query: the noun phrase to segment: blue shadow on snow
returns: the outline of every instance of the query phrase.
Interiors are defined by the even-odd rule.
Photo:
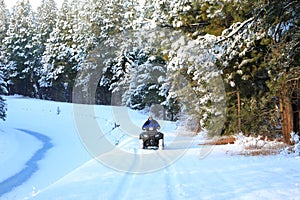
[[[38,161],[42,160],[45,156],[46,152],[51,148],[54,146],[53,145],[50,138],[46,136],[39,133],[22,129],[16,129],[30,135],[34,137],[43,143],[43,144],[42,148],[38,149],[34,154],[26,163],[24,168],[20,171],[19,172],[0,183],[0,197],[6,193],[10,192],[11,191],[15,188],[21,185],[25,182],[39,169],[38,165]]]

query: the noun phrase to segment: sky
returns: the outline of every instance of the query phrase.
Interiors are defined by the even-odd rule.
[[[15,5],[18,0],[4,0],[5,3],[10,10],[14,5]],[[40,4],[42,0],[29,0],[34,10],[35,8],[35,11]],[[61,4],[62,4],[63,0],[54,0],[58,3],[57,4],[59,8]]]

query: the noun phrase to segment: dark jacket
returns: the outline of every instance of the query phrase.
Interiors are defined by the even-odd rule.
[[[159,123],[155,120],[151,119],[153,120],[149,120],[149,118],[144,124],[142,127],[143,130],[150,129],[148,128],[153,128],[155,130],[160,129],[160,127]]]

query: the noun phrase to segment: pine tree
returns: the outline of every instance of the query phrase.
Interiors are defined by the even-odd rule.
[[[6,69],[9,76],[9,83],[8,88],[10,94],[20,94],[32,97],[36,96],[38,92],[36,81],[37,81],[37,75],[35,69],[39,63],[35,58],[38,51],[38,42],[36,34],[35,36],[36,24],[34,21],[34,14],[32,10],[31,6],[28,0],[19,1],[14,7],[12,15],[10,18],[9,27],[7,32],[7,36],[4,40],[4,47],[5,49],[4,54],[6,63],[5,64]]]
[[[188,127],[195,131],[199,131],[203,128],[206,128],[209,132],[209,134],[219,134],[221,127],[219,126],[224,119],[224,111],[225,107],[224,103],[225,99],[224,94],[224,88],[220,79],[221,70],[217,69],[215,66],[216,59],[215,44],[217,38],[214,36],[208,35],[201,37],[199,36],[196,40],[183,36],[174,43],[172,45],[172,50],[171,59],[168,68],[170,76],[170,96],[177,99],[181,106],[181,121]]]
[[[159,42],[167,45],[162,48],[171,53],[167,56],[170,61],[168,72],[170,72],[169,84],[164,84],[170,88],[169,98],[175,99],[181,103],[181,115],[188,121],[193,121],[193,128],[199,130],[203,127],[209,127],[211,133],[220,132],[221,127],[213,128],[213,118],[216,124],[223,124],[218,122],[224,121],[224,112],[220,111],[224,105],[225,98],[222,94],[224,87],[218,91],[211,86],[219,83],[220,75],[223,71],[216,68],[215,65],[216,60],[214,51],[218,48],[218,44],[214,45],[218,38],[205,34],[209,33],[216,35],[220,35],[222,31],[229,27],[233,22],[242,21],[251,18],[253,2],[244,2],[236,1],[232,2],[226,1],[211,1],[178,0],[174,1],[151,1],[152,7],[153,12],[148,14],[151,21],[156,23],[156,25],[170,30],[179,29],[183,31],[179,38],[174,31]],[[175,42],[169,39],[176,37]],[[182,80],[182,83],[178,85],[178,80]],[[238,10],[238,12],[232,12],[232,10]],[[187,32],[188,37],[184,36]],[[163,30],[161,31],[167,33]]]
[[[131,65],[131,70],[129,70],[129,80],[121,80],[129,83],[128,88],[123,96],[123,102],[127,105],[134,109],[144,109],[147,105],[147,107],[151,107],[153,105],[160,105],[165,99],[165,97],[160,95],[160,89],[166,78],[166,64],[163,59],[157,56],[151,56],[150,52],[146,52],[143,50],[139,50],[132,52],[133,58]]]
[[[4,0],[0,0],[0,95],[7,94],[6,83],[4,80],[4,76],[3,72],[5,68],[4,67],[4,62],[2,52],[4,50],[3,41],[6,36],[6,32],[8,28],[8,11],[4,2]],[[6,114],[6,106],[4,98],[1,95],[0,98],[0,119],[5,120]]]
[[[76,21],[74,29],[73,39],[76,45],[74,45],[77,53],[75,58],[77,62],[77,71],[78,71],[75,82],[73,96],[74,97],[73,102],[92,104],[96,103],[100,103],[99,97],[101,96],[101,104],[109,104],[110,102],[109,97],[110,99],[110,95],[107,89],[102,87],[99,87],[98,83],[101,77],[102,67],[106,59],[105,55],[110,54],[109,51],[104,51],[106,48],[103,41],[109,41],[102,36],[103,31],[103,27],[100,26],[105,20],[102,16],[102,8],[103,1],[74,1],[72,4],[73,8],[71,9],[77,11],[72,14],[77,17],[75,17]]]
[[[4,0],[0,0],[0,69],[3,73],[5,69],[4,67],[5,57],[3,54],[5,48],[4,44],[4,40],[6,36],[8,28],[9,20],[9,13],[4,2]]]
[[[68,1],[69,0],[65,0],[63,3],[59,13],[55,28],[50,34],[50,37],[46,44],[46,48],[42,59],[43,65],[42,76],[40,80],[41,87],[44,87],[48,94],[46,98],[61,101],[65,101],[72,102],[72,91],[77,73],[78,62],[76,57],[78,53],[76,49],[77,45],[74,40],[75,29],[77,20],[75,15],[72,14],[72,12],[77,12],[77,10],[72,10],[72,8]]]
[[[274,128],[274,121],[276,117],[276,110],[274,109],[276,105],[276,101],[270,94],[270,90],[267,84],[270,79],[265,61],[265,55],[268,54],[269,49],[268,45],[263,43],[264,40],[264,39],[252,40],[251,45],[248,43],[248,48],[243,50],[243,53],[237,53],[229,59],[227,59],[227,67],[223,70],[225,83],[227,92],[229,94],[227,99],[228,103],[227,116],[228,116],[227,125],[231,127],[226,127],[226,133],[235,132],[239,132],[237,124],[238,118],[239,116],[243,126],[242,131],[248,134],[252,133],[253,134],[259,133],[259,134],[271,132]],[[238,115],[237,108],[239,103],[242,104],[240,116]],[[238,102],[237,93],[240,93],[240,102]]]
[[[289,90],[285,86],[285,82],[290,77],[300,77],[296,65],[292,64],[299,62],[295,56],[299,48],[297,48],[297,30],[299,30],[299,22],[297,25],[297,8],[293,5],[298,1],[284,1],[280,2],[267,2],[254,8],[256,14],[241,23],[235,23],[227,30],[223,32],[222,47],[224,51],[220,66],[225,67],[223,76],[226,83],[226,87],[228,95],[228,103],[226,129],[226,133],[237,132],[237,122],[239,117],[242,123],[242,131],[248,134],[274,134],[277,126],[281,125],[280,120],[278,106],[279,101],[282,102],[281,92]],[[237,115],[237,91],[240,95],[241,99],[241,109],[240,116]],[[290,130],[284,133],[285,135],[289,134]],[[288,137],[284,138],[288,143]],[[280,18],[277,13],[281,13]],[[286,105],[283,107],[288,107],[291,105]]]
[[[221,35],[222,31],[230,27],[234,23],[243,21],[249,18],[256,12],[255,7],[261,3],[253,0],[246,1],[210,0],[177,0],[173,1],[163,0],[154,0],[152,4],[154,8],[151,17],[159,26],[164,27],[168,27],[174,29],[179,29],[189,34],[191,37],[196,38],[200,35],[204,35],[208,33],[217,36]]]
[[[37,17],[36,15],[37,21],[37,29],[42,47],[41,50],[43,52],[45,48],[45,44],[50,37],[50,33],[52,32],[55,27],[58,11],[56,3],[54,0],[42,0],[41,4],[37,9]]]
[[[8,15],[9,13],[7,8],[4,2],[4,0],[0,0],[0,41],[1,47],[3,43],[2,43],[5,37],[6,37],[6,33],[8,28],[8,17],[9,19]]]
[[[269,30],[269,34],[272,38],[272,40],[267,41],[271,47],[271,55],[268,56],[269,62],[268,64],[270,80],[268,85],[273,95],[279,99],[280,114],[280,118],[283,136],[286,143],[290,143],[290,134],[292,131],[299,132],[300,120],[299,122],[300,98],[300,79],[299,81],[300,73],[300,61],[299,57],[300,49],[299,45],[300,39],[299,35],[300,31],[299,15],[300,15],[299,1],[295,0],[286,0],[278,2],[269,2],[265,6],[266,11],[262,17],[263,21],[261,27]]]
[[[39,44],[40,44],[36,59],[39,64],[36,68],[36,70],[38,74],[38,79],[40,79],[42,75],[42,58],[44,51],[45,53],[46,45],[47,42],[50,38],[50,33],[54,30],[57,18],[57,15],[58,11],[57,6],[54,0],[43,0],[40,5],[37,9],[37,18],[36,16],[37,24],[37,30],[36,28],[38,38],[39,40]],[[40,83],[38,80],[37,82],[39,90],[39,97],[44,99],[47,94],[45,93],[47,92],[42,90],[45,89],[40,87]]]
[[[226,113],[227,119],[225,123],[224,132],[226,134],[236,133],[242,131],[247,134],[262,132],[268,132],[271,127],[269,122],[267,122],[268,116],[267,116],[275,105],[275,102],[272,103],[272,99],[267,98],[269,90],[266,83],[269,79],[264,61],[264,56],[268,51],[268,47],[261,42],[265,35],[264,33],[258,32],[251,28],[253,26],[260,23],[252,18],[249,19],[242,22],[235,23],[223,32],[219,42],[223,51],[218,63],[219,69],[223,70],[223,78],[225,85],[227,96],[227,109]],[[240,120],[242,124],[242,127],[238,127]],[[239,105],[241,105],[241,110],[239,111]]]
[[[5,120],[6,114],[6,108],[7,110],[4,98],[1,95],[0,98],[0,119]],[[1,70],[0,73],[0,95],[7,94],[6,83],[3,78],[3,74]]]
[[[128,52],[135,47],[136,42],[132,32],[135,26],[138,26],[138,23],[135,23],[135,19],[138,12],[136,10],[135,3],[139,2],[124,0],[120,0],[116,1],[94,1],[88,6],[86,6],[86,13],[90,13],[88,16],[91,26],[91,35],[95,37],[91,40],[94,42],[91,49],[88,54],[89,60],[96,66],[94,71],[104,71],[98,83],[96,96],[102,99],[96,101],[107,104],[111,102],[111,91],[113,91],[115,84],[119,80],[118,76],[122,75],[124,68],[124,64],[117,62],[123,62],[121,57],[125,58],[124,56],[124,52]],[[120,96],[118,104],[122,101]]]

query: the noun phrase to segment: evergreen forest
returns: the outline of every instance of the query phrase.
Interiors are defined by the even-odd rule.
[[[77,103],[126,106],[130,108],[155,113],[157,118],[179,122],[191,130],[198,131],[204,128],[211,135],[230,135],[242,132],[247,135],[262,135],[275,138],[282,137],[288,144],[290,131],[299,132],[300,116],[300,0],[294,0],[144,0],[65,0],[58,6],[54,0],[42,0],[40,5],[35,11],[28,0],[19,0],[12,9],[8,9],[3,0],[0,1],[0,117],[5,120],[6,112],[5,95],[19,95],[46,100]]]

